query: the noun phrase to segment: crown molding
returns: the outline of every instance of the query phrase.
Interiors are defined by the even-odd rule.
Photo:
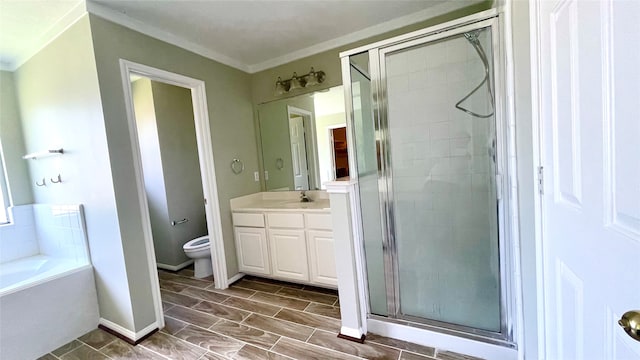
[[[87,1],[87,11],[92,14],[130,29],[189,51],[202,56],[223,64],[248,73],[250,68],[245,64],[237,60],[185,39],[181,37],[138,20],[125,14],[106,7],[98,3]]]
[[[248,66],[249,73],[254,73],[278,66],[313,55],[375,36],[442,15],[461,8],[482,2],[482,0],[469,0],[465,1],[448,1],[426,9],[407,15],[397,18],[336,38],[278,57],[259,63]]]
[[[44,48],[79,20],[86,14],[86,5],[84,0],[82,0],[58,20],[47,30],[34,41],[20,52],[11,63],[4,62],[0,65],[0,69],[5,70],[12,71],[16,70]]]
[[[246,64],[240,61],[161,29],[143,22],[125,14],[114,10],[95,2],[87,2],[86,11],[102,18],[146,35],[160,40],[245,72],[251,74],[278,66],[313,55],[378,35],[445,14],[449,12],[483,1],[481,0],[466,0],[464,1],[447,1],[432,7],[401,17],[397,18],[336,38],[262,62],[254,64]]]

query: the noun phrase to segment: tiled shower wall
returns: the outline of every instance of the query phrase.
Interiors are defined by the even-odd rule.
[[[492,159],[489,153],[495,134],[494,117],[484,119],[467,114],[455,108],[455,104],[481,82],[484,76],[484,67],[477,53],[468,41],[461,37],[389,55],[386,62],[393,189],[400,270],[402,312],[428,318],[478,327],[495,329],[499,324],[497,221]],[[492,110],[486,88],[482,87],[462,105],[480,114],[489,114]],[[485,30],[482,43],[491,60],[491,47]]]
[[[35,204],[12,207],[13,220],[11,224],[0,226],[0,263],[6,262],[29,256],[44,255],[80,262],[88,262],[89,256],[84,225],[82,205],[60,205]]]

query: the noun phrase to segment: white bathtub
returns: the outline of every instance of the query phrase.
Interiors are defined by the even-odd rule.
[[[97,327],[98,311],[92,265],[54,259],[39,255],[0,264],[0,281],[3,286],[0,290],[0,359],[29,360],[37,358]]]
[[[44,255],[38,255],[12,261],[7,263],[0,264],[0,297],[20,290],[26,288],[67,275],[72,272],[90,266],[85,262],[78,262],[69,260],[59,259]]]
[[[6,250],[0,265],[0,359],[29,360],[35,359],[96,328],[99,317],[96,291],[93,270],[89,260],[81,206],[53,206],[39,204],[26,206],[20,210],[27,218],[30,214],[37,213],[36,220],[22,222],[14,216],[16,222],[0,228],[0,249],[11,249],[14,254],[24,254],[31,251],[27,256],[10,258]],[[38,235],[36,239],[8,236],[25,227],[24,223],[31,224],[36,229],[32,232]],[[29,246],[27,250],[17,249],[21,246]]]

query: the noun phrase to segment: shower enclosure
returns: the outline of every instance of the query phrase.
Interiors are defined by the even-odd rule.
[[[513,347],[511,277],[512,269],[507,235],[509,223],[504,214],[508,200],[507,183],[503,177],[506,169],[506,131],[503,122],[501,74],[497,19],[492,18],[437,31],[392,39],[342,54],[343,73],[351,109],[349,124],[354,152],[351,163],[358,181],[368,295],[369,317],[405,324]]]

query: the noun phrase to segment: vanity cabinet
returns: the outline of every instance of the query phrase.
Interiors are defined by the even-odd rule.
[[[233,213],[234,231],[234,235],[238,261],[238,266],[240,271],[250,273],[266,275],[271,274],[270,260],[267,239],[265,228],[264,214],[240,213]]]
[[[238,261],[240,271],[247,273],[283,280],[333,288],[337,287],[337,280],[335,262],[334,244],[330,212],[293,212],[264,211],[260,214],[255,213],[233,212],[233,217]]]

